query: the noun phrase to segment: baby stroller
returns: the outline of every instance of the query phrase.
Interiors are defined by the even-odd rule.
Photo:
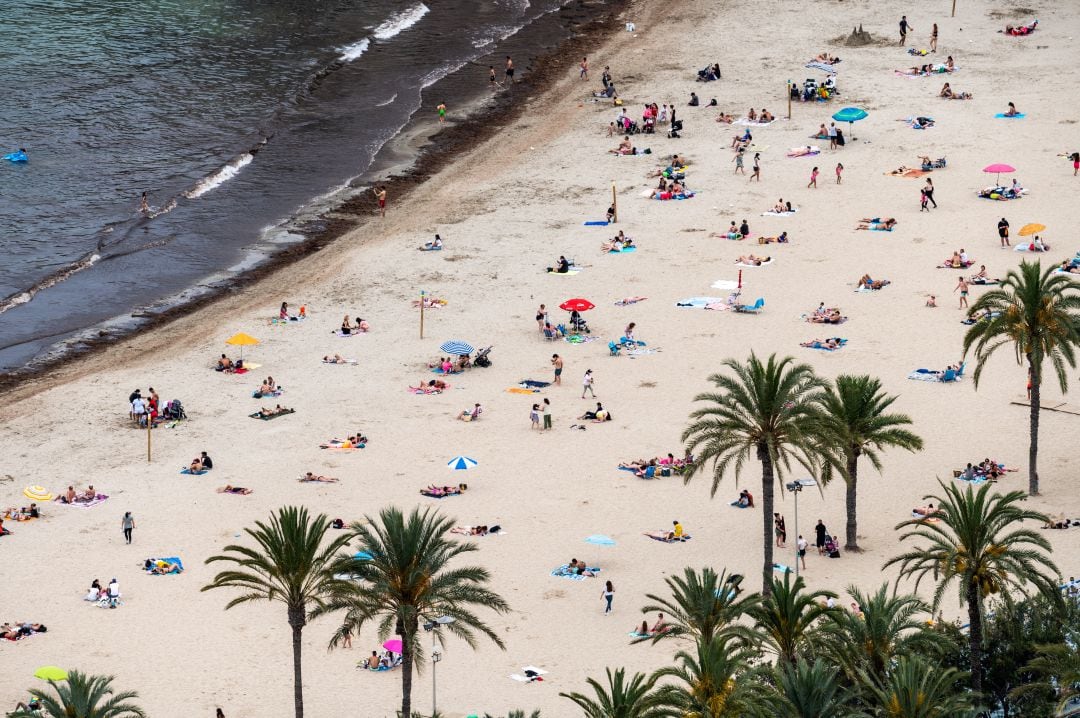
[[[671,123],[671,128],[667,135],[668,138],[680,138],[679,131],[683,130],[683,122],[680,120],[673,120]]]
[[[490,367],[492,363],[488,356],[493,347],[493,345],[486,348],[478,350],[475,358],[473,361],[473,365],[477,367]]]
[[[165,420],[180,420],[187,419],[186,413],[180,401],[175,399],[170,401],[165,405],[162,416]]]
[[[642,131],[643,134],[653,134],[655,130],[655,118],[650,117],[644,120],[644,125]]]

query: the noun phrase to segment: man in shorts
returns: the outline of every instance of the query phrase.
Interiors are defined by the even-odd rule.
[[[797,541],[797,546],[798,554],[802,569],[806,570],[805,557],[808,546],[808,542],[804,539],[802,535],[799,535]]]
[[[374,190],[375,197],[377,198],[378,205],[381,217],[385,217],[385,212],[387,193],[385,186],[380,186]]]
[[[900,38],[899,45],[901,46],[905,46],[908,32],[914,29],[909,24],[905,14],[901,19],[899,23]]]
[[[506,67],[505,72],[507,83],[512,85],[514,81],[514,67],[513,62],[511,56],[506,56]]]
[[[557,353],[552,355],[551,362],[554,368],[554,377],[553,384],[557,385],[561,385],[561,376],[564,364],[562,359]]]

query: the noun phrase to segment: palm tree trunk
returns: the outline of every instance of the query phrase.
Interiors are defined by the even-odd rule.
[[[758,445],[758,457],[762,464],[762,509],[764,557],[763,568],[763,582],[762,595],[766,597],[771,593],[771,583],[773,571],[773,540],[774,484],[775,483],[773,462],[766,446]]]
[[[966,601],[968,605],[969,621],[969,643],[971,670],[971,683],[972,689],[976,695],[977,701],[982,695],[983,672],[982,657],[982,643],[983,637],[981,607],[981,600],[978,586],[975,582],[971,582],[967,589]]]
[[[847,515],[845,551],[857,552],[861,551],[857,544],[857,480],[858,454],[857,450],[848,455],[847,464],[846,511]]]
[[[399,623],[401,639],[403,644],[402,651],[402,695],[401,718],[411,718],[411,696],[413,673],[413,658],[411,642],[411,630]]]
[[[1039,484],[1037,468],[1038,440],[1038,434],[1041,403],[1040,391],[1041,387],[1041,376],[1031,367],[1030,421],[1029,468],[1029,495],[1034,496],[1039,495]]]
[[[292,642],[294,685],[294,704],[295,718],[303,718],[304,714],[302,676],[302,631],[306,622],[304,606],[290,607],[288,611],[288,619],[292,632]]]

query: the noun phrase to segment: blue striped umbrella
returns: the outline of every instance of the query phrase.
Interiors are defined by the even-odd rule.
[[[457,456],[449,461],[447,465],[452,470],[468,470],[476,466],[478,462],[471,458],[463,456]]]
[[[443,343],[440,347],[442,351],[452,355],[459,356],[469,355],[475,351],[474,347],[465,342],[454,340]]]

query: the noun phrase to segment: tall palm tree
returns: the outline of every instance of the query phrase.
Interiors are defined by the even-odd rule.
[[[618,668],[613,672],[611,668],[606,668],[608,686],[604,686],[591,677],[586,681],[593,690],[595,698],[576,692],[559,694],[575,703],[587,718],[669,718],[675,715],[661,694],[656,689],[657,676],[650,677],[636,672],[627,682],[624,668]]]
[[[751,663],[757,656],[756,650],[733,634],[723,634],[708,640],[700,639],[695,644],[693,651],[681,650],[675,654],[676,665],[662,668],[655,673],[656,678],[666,677],[674,678],[677,682],[662,689],[662,693],[680,718],[741,718],[770,717],[774,714],[766,708],[771,695],[766,683],[753,674]]]
[[[884,567],[900,564],[900,576],[915,576],[917,589],[922,579],[929,575],[937,582],[931,607],[936,611],[948,587],[956,582],[961,601],[968,609],[972,688],[977,695],[982,693],[983,602],[986,597],[1012,589],[1024,593],[1027,584],[1032,584],[1048,597],[1054,595],[1058,588],[1051,578],[1059,572],[1049,557],[1051,546],[1038,532],[1023,526],[1026,520],[1048,521],[1046,515],[1018,506],[1026,498],[1023,492],[1015,491],[1004,494],[990,494],[991,484],[985,484],[976,491],[969,483],[964,489],[941,483],[945,496],[927,495],[923,500],[933,500],[939,505],[934,524],[921,519],[911,519],[897,524],[896,529],[912,528],[901,536],[901,540],[922,539],[926,544],[888,560]]]
[[[762,570],[763,593],[770,591],[773,568],[773,515],[775,482],[782,480],[794,461],[812,474],[823,457],[814,436],[821,423],[820,398],[826,383],[814,375],[810,365],[795,363],[791,357],[778,359],[774,353],[764,363],[754,354],[744,363],[728,358],[722,365],[730,373],[719,373],[708,377],[719,392],[698,394],[694,400],[706,404],[692,412],[690,424],[681,436],[691,454],[697,452],[697,458],[683,478],[686,482],[709,467],[712,474],[711,496],[715,494],[725,473],[730,467],[738,481],[747,462],[756,458],[761,464],[761,500],[764,558]]]
[[[877,682],[868,676],[864,677],[872,699],[873,715],[883,718],[966,718],[974,715],[971,694],[955,691],[955,685],[964,675],[952,667],[946,668],[917,656],[902,656],[884,682]]]
[[[8,714],[13,718],[40,718],[44,716],[79,718],[142,718],[146,715],[142,709],[131,701],[139,696],[133,691],[116,692],[112,686],[113,676],[89,675],[73,669],[63,681],[49,681],[49,685],[55,692],[55,696],[41,689],[29,689],[30,695],[40,703],[42,711],[32,711],[28,709],[20,709]]]
[[[871,594],[865,594],[852,585],[847,590],[860,609],[861,614],[845,611],[833,612],[830,623],[826,625],[826,653],[844,669],[852,680],[856,680],[861,672],[879,680],[884,680],[887,672],[899,656],[931,651],[943,640],[942,634],[928,630],[925,621],[918,621],[916,615],[929,612],[929,606],[915,596],[890,594],[887,583]]]
[[[854,709],[852,692],[842,686],[836,669],[819,658],[810,663],[800,658],[795,664],[782,663],[774,670],[774,683],[779,694],[779,703],[775,707],[773,715],[779,718],[857,718],[860,714]]]
[[[393,633],[401,637],[402,645],[402,718],[412,718],[411,693],[414,668],[425,659],[419,636],[421,625],[446,616],[453,622],[432,624],[476,647],[476,633],[484,635],[500,648],[505,647],[498,635],[472,611],[479,606],[504,614],[510,610],[503,598],[488,588],[490,574],[486,569],[476,566],[450,567],[456,558],[477,550],[476,544],[456,541],[449,532],[456,521],[431,509],[415,509],[407,516],[394,506],[380,511],[377,518],[368,517],[351,526],[363,558],[343,558],[334,570],[354,576],[326,605],[318,608],[312,615],[341,611],[345,615],[330,644],[332,648],[368,624],[376,624],[381,641]]]
[[[820,620],[829,616],[836,610],[825,607],[826,599],[835,598],[836,594],[830,591],[805,591],[806,583],[800,575],[792,583],[790,573],[785,573],[783,580],[772,578],[770,592],[761,603],[753,608],[750,613],[762,635],[765,644],[778,658],[779,663],[794,664],[803,653],[819,645],[822,636]]]
[[[670,599],[652,593],[645,596],[652,602],[642,608],[642,613],[660,612],[664,614],[666,630],[649,637],[634,639],[635,644],[649,639],[653,642],[668,638],[687,638],[697,641],[708,641],[726,629],[742,632],[747,630],[735,622],[759,601],[759,597],[755,594],[739,599],[738,574],[718,573],[708,566],[698,571],[687,566],[681,575],[668,576],[665,580],[671,594]]]
[[[1068,388],[1066,366],[1076,368],[1075,348],[1080,342],[1080,286],[1067,275],[1056,273],[1053,265],[1042,271],[1041,263],[1022,261],[1018,270],[1009,270],[998,287],[983,294],[970,308],[969,317],[978,312],[989,312],[988,318],[973,323],[964,338],[964,355],[974,347],[976,366],[973,379],[977,388],[982,371],[993,352],[1005,344],[1012,344],[1018,364],[1027,365],[1030,387],[1029,495],[1039,494],[1039,480],[1037,468],[1039,419],[1044,361],[1050,363],[1057,377],[1060,389],[1064,393]]]
[[[221,562],[232,564],[236,567],[219,572],[201,591],[222,588],[240,589],[241,593],[226,603],[226,610],[247,602],[274,601],[285,604],[292,635],[294,706],[296,718],[302,718],[304,713],[302,675],[302,633],[312,609],[323,606],[330,595],[343,586],[343,582],[334,578],[333,563],[349,540],[348,535],[339,535],[328,542],[324,541],[330,526],[329,518],[321,514],[312,519],[305,507],[283,507],[271,516],[268,523],[256,522],[256,528],[245,529],[245,533],[256,542],[257,547],[226,545],[223,554],[207,558],[206,564]]]
[[[860,551],[857,541],[857,490],[859,459],[865,456],[877,471],[881,471],[881,461],[878,452],[886,448],[902,448],[913,452],[922,449],[923,443],[921,438],[905,428],[913,423],[906,414],[886,413],[897,397],[885,394],[879,379],[864,375],[859,376],[841,375],[825,393],[822,404],[824,416],[822,439],[837,452],[842,476],[847,483],[846,502],[846,551]],[[833,466],[826,464],[822,475],[826,481],[831,478]]]

